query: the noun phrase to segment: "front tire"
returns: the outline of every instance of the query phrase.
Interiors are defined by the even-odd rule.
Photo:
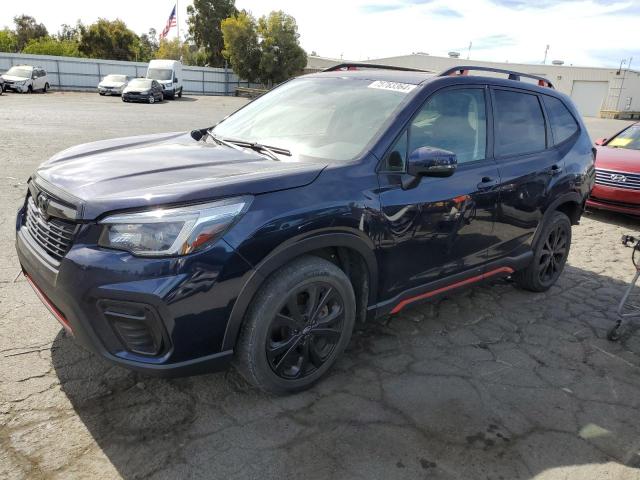
[[[319,257],[304,256],[283,267],[269,278],[255,297],[247,314],[240,333],[234,362],[237,369],[249,382],[264,391],[279,394],[298,392],[308,388],[325,375],[349,342],[355,321],[356,310],[355,295],[351,284],[345,273],[332,263]]]
[[[150,104],[156,103],[155,102],[155,98],[152,94],[149,98],[149,100],[148,100]]]
[[[569,254],[571,242],[571,222],[565,213],[555,211],[543,227],[534,249],[534,257],[531,263],[526,269],[516,272],[513,277],[517,285],[524,289],[536,292],[544,292],[554,285],[562,272]]]
[[[43,93],[45,93],[46,94],[49,88],[49,84],[47,83],[46,82],[43,89]]]

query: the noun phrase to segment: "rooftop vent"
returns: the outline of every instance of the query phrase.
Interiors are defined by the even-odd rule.
[[[451,51],[447,53],[450,58],[458,58],[460,57],[460,53],[459,52]]]
[[[552,63],[553,65],[560,66],[564,64],[564,61],[562,60],[553,60]]]

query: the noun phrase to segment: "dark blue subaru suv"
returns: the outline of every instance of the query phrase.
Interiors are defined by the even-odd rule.
[[[348,343],[356,321],[397,313],[409,305],[490,278],[510,275],[519,286],[532,291],[546,291],[561,275],[570,248],[572,224],[577,224],[594,180],[594,149],[583,123],[568,97],[556,91],[547,79],[493,69],[489,76],[468,74],[479,67],[461,67],[439,74],[361,64],[340,66],[285,82],[209,129],[107,140],[70,148],[51,157],[30,177],[27,195],[17,218],[17,249],[23,272],[40,298],[78,342],[114,363],[144,372],[184,376],[214,370],[232,362],[251,383],[267,391],[281,393],[302,390],[326,374]]]

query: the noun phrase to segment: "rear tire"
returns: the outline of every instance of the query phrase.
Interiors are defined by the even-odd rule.
[[[182,89],[180,89],[180,91],[178,93],[178,97],[179,99],[182,98]]]
[[[517,285],[524,289],[535,292],[543,292],[553,286],[563,271],[570,250],[571,240],[571,222],[565,213],[555,211],[544,226],[534,248],[534,258],[528,267],[514,274],[513,278]]]
[[[272,275],[255,296],[247,313],[240,333],[234,360],[235,367],[247,381],[264,391],[279,394],[298,392],[308,388],[325,375],[349,342],[355,321],[356,309],[355,296],[351,283],[343,271],[329,261],[313,256],[303,256],[287,265]]]

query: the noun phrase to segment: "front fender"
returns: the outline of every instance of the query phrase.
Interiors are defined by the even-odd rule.
[[[363,257],[367,265],[369,273],[369,285],[378,285],[378,268],[373,243],[370,238],[359,232],[355,232],[345,229],[345,231],[320,231],[287,240],[268,255],[256,266],[253,273],[243,287],[234,304],[226,329],[223,342],[222,350],[233,349],[246,312],[254,296],[271,274],[294,259],[306,253],[316,250],[329,247],[341,247],[353,249]],[[369,288],[368,305],[375,304],[377,288]]]

